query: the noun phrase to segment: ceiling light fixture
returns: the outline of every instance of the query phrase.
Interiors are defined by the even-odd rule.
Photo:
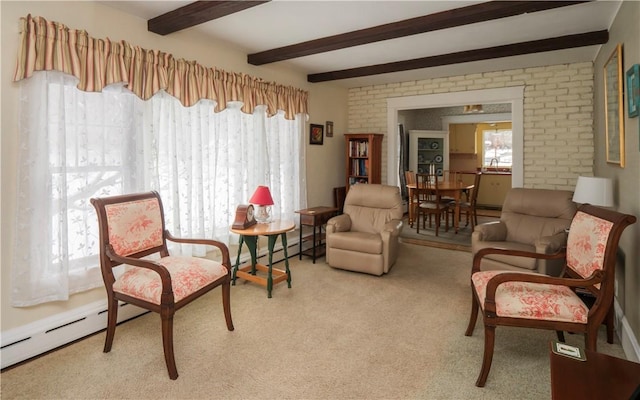
[[[472,113],[481,113],[483,112],[483,108],[482,105],[478,104],[474,105],[465,105],[463,111],[463,113],[467,114]]]

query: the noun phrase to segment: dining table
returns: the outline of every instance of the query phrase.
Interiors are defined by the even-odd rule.
[[[468,184],[457,180],[455,181],[448,181],[438,182],[438,191],[440,196],[450,197],[455,200],[454,217],[454,225],[455,233],[458,233],[459,229],[460,209],[460,201],[462,194],[469,191],[474,188],[474,184]],[[408,222],[412,226],[415,215],[414,217],[415,190],[418,184],[414,183],[410,183],[406,185],[408,192],[409,201],[408,212]]]

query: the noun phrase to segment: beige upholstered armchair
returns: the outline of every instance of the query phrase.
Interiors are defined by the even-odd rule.
[[[514,188],[508,192],[503,205],[500,221],[477,225],[472,234],[472,251],[474,255],[484,248],[497,248],[551,254],[566,246],[567,240],[566,230],[570,225],[578,206],[572,201],[573,192],[569,191],[538,189]],[[519,257],[510,255],[492,254],[484,257],[482,261],[482,269],[504,269],[520,271],[525,270],[556,276],[560,275],[563,265],[561,261]]]
[[[401,195],[398,187],[376,184],[358,184],[350,187],[345,200],[343,214],[332,218],[327,222],[326,231],[326,261],[331,267],[377,275],[387,273],[396,261],[398,250],[399,236],[403,226],[402,218],[403,212]]]

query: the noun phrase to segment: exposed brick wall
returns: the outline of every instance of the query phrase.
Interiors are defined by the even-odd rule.
[[[348,132],[353,133],[364,132],[387,133],[387,98],[517,86],[524,86],[524,187],[573,190],[578,175],[592,175],[594,159],[593,105],[594,89],[594,74],[593,63],[587,62],[473,74],[362,87],[349,90]],[[383,144],[383,183],[386,183],[387,169],[387,139],[386,134]]]

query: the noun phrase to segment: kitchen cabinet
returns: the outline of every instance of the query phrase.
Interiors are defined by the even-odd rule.
[[[464,153],[471,154],[476,153],[476,124],[451,124],[449,127],[449,141],[451,153]]]
[[[481,178],[480,189],[478,193],[477,204],[479,206],[494,208],[501,208],[507,193],[512,186],[512,178],[511,174],[483,173]]]

